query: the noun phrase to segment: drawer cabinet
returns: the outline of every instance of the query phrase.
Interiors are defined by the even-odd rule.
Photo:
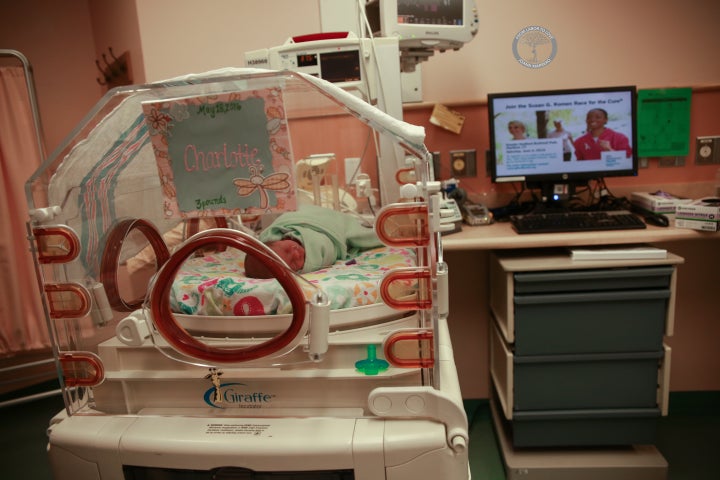
[[[620,290],[616,291],[527,294],[514,294],[514,347],[516,355],[526,355],[648,351],[661,349],[665,331],[667,304],[670,297],[669,287],[647,290]]]
[[[670,349],[663,344],[664,337],[672,332],[676,266],[682,259],[673,255],[663,261],[627,262],[574,262],[561,256],[521,256],[510,253],[494,255],[491,261],[491,309],[494,319],[490,334],[491,368],[493,391],[512,436],[514,446],[586,446],[652,443],[657,419],[666,410],[670,354]]]

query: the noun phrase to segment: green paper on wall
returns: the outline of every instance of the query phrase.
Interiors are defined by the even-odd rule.
[[[651,89],[638,91],[638,110],[637,131],[638,153],[639,157],[652,157],[681,156],[689,154],[690,138],[690,120],[691,88],[674,88],[672,89]]]

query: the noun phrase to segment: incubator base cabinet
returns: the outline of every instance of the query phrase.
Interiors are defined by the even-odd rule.
[[[192,380],[186,379],[187,389],[172,384],[181,380],[166,381],[169,386],[153,393],[162,397],[148,402],[166,406],[142,408],[138,415],[67,416],[64,412],[51,421],[49,454],[56,480],[132,479],[263,479],[268,478],[354,480],[434,478],[468,478],[468,466],[448,444],[448,425],[427,418],[434,415],[452,414],[453,407],[444,403],[439,406],[447,412],[433,412],[434,406],[423,403],[422,392],[411,393],[417,375],[406,375],[407,395],[400,390],[403,403],[412,404],[420,415],[416,418],[374,418],[361,403],[370,396],[378,409],[400,400],[397,387],[387,394],[371,392],[388,377],[352,382],[352,372],[295,372],[293,381],[289,372],[278,372],[272,380],[251,371],[244,373],[238,383],[229,378],[224,387],[226,402],[236,401],[222,410],[208,405],[203,401],[208,385],[192,388]],[[183,391],[205,407],[167,407],[176,404],[191,404],[193,400],[180,398]],[[125,388],[137,399],[143,396],[142,385]],[[284,403],[285,407],[260,406],[271,402]],[[324,404],[325,408],[303,406]]]
[[[671,349],[662,340],[673,333],[676,268],[684,260],[672,254],[657,260],[624,260],[574,261],[565,253],[536,251],[531,253],[507,252],[494,255],[491,261],[491,308],[493,316],[490,338],[493,411],[509,471],[513,461],[517,471],[548,471],[543,461],[570,451],[575,468],[588,468],[616,466],[619,470],[600,470],[595,478],[622,478],[615,475],[624,468],[643,476],[649,473],[640,466],[656,469],[649,477],[635,476],[631,478],[663,478],[665,461],[653,446],[658,418],[667,414]],[[568,476],[530,476],[522,478],[575,478]],[[550,454],[546,459],[541,452]]]
[[[333,332],[330,337],[327,356],[321,364],[266,368],[222,369],[221,402],[213,398],[216,389],[209,380],[202,380],[207,368],[179,368],[149,344],[127,345],[113,337],[98,348],[105,370],[105,382],[92,390],[98,414],[67,415],[64,411],[51,420],[49,454],[55,480],[216,479],[268,479],[280,477],[292,480],[394,480],[424,478],[469,478],[466,448],[452,449],[452,437],[466,427],[462,403],[432,389],[416,388],[422,377],[418,369],[389,369],[377,375],[361,376],[351,366],[366,355],[366,345],[379,341],[389,329],[411,329],[416,320],[413,316],[348,331]],[[452,351],[446,326],[441,321],[437,339],[445,368],[452,368]],[[153,370],[139,369],[140,365],[154,365]]]
[[[292,419],[179,417],[145,417],[101,416],[90,418],[62,418],[64,414],[53,420],[49,453],[55,480],[116,479],[120,480],[153,479],[213,480],[218,479],[263,479],[280,478],[292,480],[394,480],[420,478],[469,478],[469,470],[444,443],[445,425],[425,420],[410,421],[396,420],[305,418]]]
[[[424,129],[398,121],[329,82],[300,73],[247,69],[225,69],[153,84],[112,89],[28,182],[28,231],[66,408],[50,421],[48,452],[55,480],[282,479],[295,480],[469,480],[468,427],[448,330],[447,269],[442,257],[439,185],[429,179],[431,155],[424,145]],[[315,205],[304,209],[332,218],[372,224],[381,245],[300,275],[262,242],[248,225],[263,217],[301,208],[308,195]],[[377,135],[393,142],[404,163],[390,186],[412,192],[407,202],[378,205],[370,217],[364,212],[328,213],[353,203],[335,200],[332,207],[318,205],[324,190],[351,195],[351,186],[337,187],[324,169],[311,169],[305,183],[295,188],[296,164],[303,158],[360,158]],[[264,280],[245,274],[244,261],[250,255],[273,275]],[[326,131],[343,132],[342,151],[326,154]],[[377,162],[397,162],[396,158],[376,158]]]

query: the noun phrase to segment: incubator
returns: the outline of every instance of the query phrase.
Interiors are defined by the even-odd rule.
[[[110,90],[25,185],[30,211],[28,231],[66,408],[50,421],[48,449],[55,480],[206,479],[468,479],[468,429],[448,332],[447,269],[442,257],[439,189],[430,181],[430,155],[424,144],[424,129],[397,120],[329,82],[298,72],[245,69],[225,69],[152,84]],[[367,142],[383,137],[406,151],[409,166],[396,175],[394,188],[403,190],[403,202],[371,206],[358,220],[371,224],[384,245],[316,272],[298,275],[257,238],[254,225],[315,200],[320,187],[311,174],[320,167],[324,178],[333,158],[367,158]],[[275,278],[268,280],[244,278],[242,264],[249,254],[261,260]],[[362,200],[352,186],[342,185],[326,195],[351,195],[345,202],[331,201],[322,207],[351,210]],[[328,135],[343,137],[326,156]],[[370,184],[378,178],[364,165]]]

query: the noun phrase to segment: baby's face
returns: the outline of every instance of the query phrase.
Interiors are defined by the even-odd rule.
[[[305,257],[305,250],[302,245],[295,241],[286,239],[267,243],[267,246],[277,254],[293,271],[297,272],[301,270],[304,265]],[[253,278],[267,279],[272,277],[271,273],[256,257],[248,255],[245,261],[245,272],[248,277]]]
[[[285,239],[269,243],[267,246],[280,256],[292,270],[296,272],[303,268],[305,259],[305,249],[297,242],[289,239]]]

